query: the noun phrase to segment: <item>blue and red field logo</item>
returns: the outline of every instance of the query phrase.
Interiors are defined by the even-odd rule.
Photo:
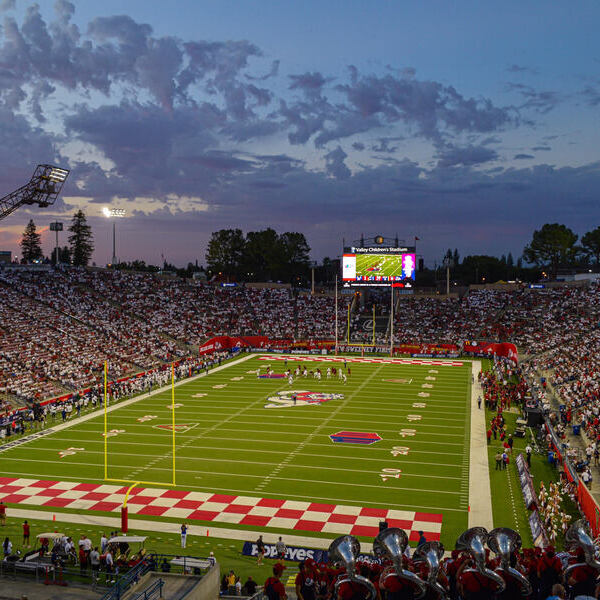
[[[340,431],[329,436],[332,442],[337,443],[359,444],[368,445],[381,441],[382,439],[377,433],[371,432]]]
[[[266,399],[270,402],[264,408],[280,408],[297,406],[316,405],[332,400],[344,400],[344,394],[325,393],[302,390],[288,390],[279,392],[276,396],[271,396]]]

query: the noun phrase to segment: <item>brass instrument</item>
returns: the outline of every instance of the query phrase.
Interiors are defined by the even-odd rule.
[[[580,519],[572,524],[567,531],[565,535],[565,544],[568,549],[582,548],[584,555],[584,562],[570,565],[566,568],[564,573],[565,581],[567,581],[571,572],[576,568],[586,565],[600,571],[600,563],[595,556],[596,548],[590,534],[588,526],[584,519]]]
[[[356,560],[360,552],[360,543],[354,536],[348,535],[344,535],[334,540],[329,547],[329,557],[331,561],[344,567],[347,574],[339,576],[334,586],[335,594],[336,599],[338,595],[338,590],[342,583],[353,582],[358,583],[366,587],[369,593],[369,600],[375,600],[377,593],[373,584],[370,580],[362,576],[356,574]]]
[[[428,563],[429,569],[427,581],[427,585],[436,592],[438,593],[441,600],[446,600],[448,591],[438,582],[438,577],[440,566],[440,561],[444,555],[444,547],[440,542],[434,541],[424,543],[417,547],[413,555],[413,559],[418,560],[423,560]]]
[[[381,558],[389,558],[392,562],[393,566],[385,569],[380,577],[380,581],[383,587],[386,579],[391,576],[395,576],[411,583],[418,589],[416,599],[422,598],[425,594],[427,590],[427,584],[418,575],[402,568],[402,556],[408,545],[408,537],[404,530],[397,528],[387,528],[378,534],[373,543],[373,551],[375,555]]]
[[[496,571],[502,570],[508,573],[519,582],[521,589],[521,594],[525,597],[531,594],[533,590],[529,580],[521,573],[516,569],[510,566],[511,555],[515,552],[519,550],[522,544],[521,536],[515,531],[508,528],[500,527],[492,530],[489,534],[487,542],[489,548],[497,555],[501,557],[501,566],[496,569]]]
[[[474,561],[476,569],[468,568],[462,572],[477,572],[495,582],[498,586],[497,594],[505,591],[506,585],[502,577],[490,569],[486,567],[485,560],[485,544],[488,539],[488,533],[486,529],[482,527],[474,527],[467,530],[460,535],[456,542],[456,549],[466,551],[470,553]]]

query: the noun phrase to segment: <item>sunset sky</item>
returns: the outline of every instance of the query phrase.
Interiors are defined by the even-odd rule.
[[[60,200],[50,209],[21,209],[0,223],[0,249],[19,253],[18,240],[30,217],[43,229],[55,218],[67,222],[79,207],[86,212],[94,231],[98,265],[111,259],[111,223],[101,215],[104,205],[126,209],[128,215],[117,223],[117,255],[125,261],[140,258],[157,265],[163,255],[178,266],[197,259],[202,264],[210,232],[236,226],[246,231],[268,227],[306,233],[315,260],[340,254],[342,241],[381,234],[411,241],[416,235],[427,265],[439,261],[446,247],[458,248],[461,255],[512,253],[517,259],[534,230],[549,222],[563,222],[580,235],[600,225],[600,50],[597,31],[600,7],[598,1],[558,2],[511,0],[499,3],[466,0],[374,1],[175,0],[171,2],[128,0],[32,2],[0,1],[0,197],[26,183],[38,162],[55,164],[72,170]],[[54,234],[44,232],[44,248],[49,254]]]

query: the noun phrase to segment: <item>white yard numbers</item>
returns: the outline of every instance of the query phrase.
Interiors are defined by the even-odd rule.
[[[430,393],[425,392],[421,392],[417,394],[420,397],[425,398],[430,396]]]
[[[170,404],[166,405],[166,408],[169,409],[176,408],[174,409],[180,408],[184,406],[182,403],[176,403],[173,405],[174,404]]]
[[[213,387],[211,388],[215,389],[222,389],[228,386],[226,385],[228,384],[219,384],[211,386]]]
[[[380,473],[381,480],[384,482],[391,478],[395,479],[399,479],[402,472],[401,469],[391,468],[383,468]]]
[[[417,430],[408,428],[404,428],[400,430],[399,435],[404,438],[407,437],[411,437],[415,436]]]
[[[84,448],[70,447],[65,450],[59,452],[59,456],[61,459],[67,456],[75,455],[77,452],[86,450]]]
[[[192,395],[192,398],[201,398],[207,396],[207,393],[197,393]]]
[[[105,437],[113,437],[125,432],[125,430],[119,429],[113,429],[106,433],[101,434]]]
[[[404,456],[409,454],[410,449],[409,447],[399,446],[394,446],[390,452],[394,457],[399,456],[399,455]]]
[[[407,415],[407,420],[410,422],[416,421],[420,421],[422,418],[422,416],[420,415],[414,414],[411,414]]]
[[[154,419],[158,417],[155,415],[146,415],[137,419],[138,422],[146,422]]]
[[[229,380],[234,381],[240,381],[244,379],[244,377],[242,376],[236,376],[238,377],[233,377]]]
[[[412,404],[413,409],[414,408],[426,408],[426,403],[418,402],[416,402]]]

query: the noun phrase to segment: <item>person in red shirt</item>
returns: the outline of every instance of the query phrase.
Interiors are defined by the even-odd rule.
[[[316,600],[316,584],[314,571],[309,563],[303,561],[299,563],[299,572],[295,580],[295,586],[297,598],[300,600]]]
[[[0,500],[0,525],[5,526],[6,524],[6,506],[3,501]]]
[[[495,597],[498,585],[495,581],[484,575],[476,570],[465,570],[469,567],[472,567],[473,563],[470,559],[462,563],[457,576],[457,587],[463,600],[488,600]]]
[[[29,548],[30,546],[30,527],[27,520],[25,520],[23,524],[23,547],[25,548]]]
[[[265,582],[263,590],[268,600],[287,600],[287,596],[284,585],[280,580],[281,575],[286,567],[280,563],[276,563],[273,567],[273,576],[268,578]]]

